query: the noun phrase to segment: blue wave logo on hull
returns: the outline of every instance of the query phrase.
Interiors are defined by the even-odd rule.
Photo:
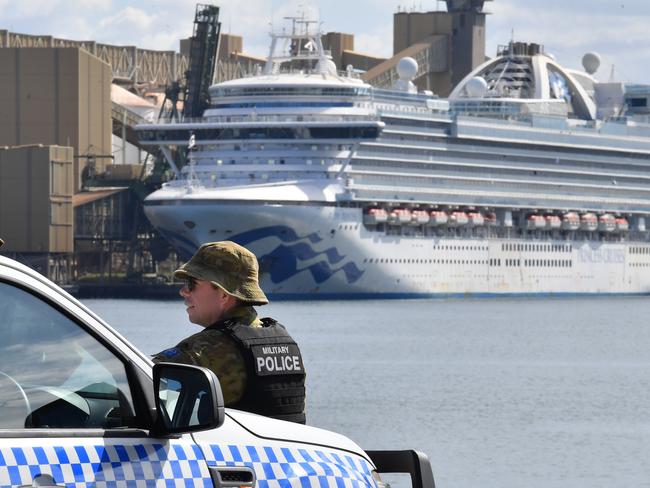
[[[326,281],[339,271],[343,273],[348,284],[355,283],[364,273],[354,262],[350,261],[341,264],[345,259],[345,255],[341,255],[335,246],[318,252],[311,246],[324,241],[316,232],[301,237],[291,228],[287,226],[268,226],[231,236],[229,239],[244,246],[269,237],[278,238],[283,244],[279,245],[269,253],[258,257],[260,265],[260,271],[268,273],[273,283],[280,283],[304,271],[308,271],[316,283],[320,284]],[[165,230],[159,229],[160,233],[175,247],[180,257],[184,260],[189,260],[199,247],[187,237],[180,234]],[[317,259],[319,255],[325,258],[305,267],[299,267],[302,262]]]
[[[316,233],[312,233],[302,237],[297,234],[292,228],[285,226],[268,226],[241,233],[231,238],[243,246],[252,242],[268,237],[276,237],[284,242],[295,242],[303,239],[307,239],[314,244],[321,242],[322,238]]]
[[[334,246],[318,252],[308,243],[317,244],[323,240],[315,232],[302,237],[288,226],[268,226],[232,236],[232,240],[244,246],[268,237],[275,237],[284,242],[269,253],[258,257],[261,272],[268,272],[272,283],[279,283],[288,279],[303,271],[309,271],[315,282],[319,284],[326,281],[339,271],[343,273],[348,284],[354,283],[363,275],[364,271],[360,269],[351,261],[338,266],[345,258]],[[319,255],[326,258],[308,266],[299,268],[300,262],[316,259]]]
[[[325,281],[338,271],[342,271],[345,275],[347,283],[355,283],[363,273],[353,262],[346,263],[339,267],[331,267],[330,265],[342,260],[345,256],[340,256],[335,248],[331,248],[321,253],[317,253],[307,245],[301,243],[291,246],[280,245],[270,253],[260,257],[260,269],[268,272],[272,281],[278,283],[290,278],[302,271],[309,270],[315,282],[319,284]],[[321,254],[325,254],[329,260],[315,263],[304,268],[298,270],[299,262],[316,257]],[[333,260],[329,256],[336,256]]]

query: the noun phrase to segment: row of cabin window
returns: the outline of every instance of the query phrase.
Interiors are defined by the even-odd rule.
[[[502,243],[502,251],[518,251],[549,252],[564,252],[568,253],[572,252],[572,245],[568,244],[541,244],[519,243]]]
[[[520,267],[522,259],[511,259],[491,258],[487,260],[435,259],[429,259],[371,258],[367,258],[362,262],[370,264],[374,263],[379,264],[460,264],[477,265],[486,264],[497,267],[503,265],[507,267]],[[572,260],[557,260],[525,259],[523,262],[525,267],[572,267]]]
[[[439,244],[433,246],[433,250],[449,250],[472,251],[487,251],[489,246],[467,245],[453,245]]]
[[[525,267],[554,267],[565,268],[572,267],[572,260],[563,260],[555,259],[551,260],[537,259],[506,259],[506,266],[513,266],[517,267],[521,266],[521,262],[523,261]]]
[[[374,263],[403,264],[488,264],[488,260],[471,260],[449,259],[427,259],[405,258],[404,259],[398,258],[367,258],[362,262],[371,264]]]

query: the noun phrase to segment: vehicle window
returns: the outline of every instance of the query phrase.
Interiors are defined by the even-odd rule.
[[[51,305],[26,291],[0,281],[0,428],[113,428],[133,425],[134,416],[133,404],[123,363],[110,351],[76,323]]]

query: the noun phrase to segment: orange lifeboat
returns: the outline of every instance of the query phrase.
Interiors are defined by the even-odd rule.
[[[429,219],[428,226],[438,226],[442,225],[447,224],[449,219],[448,215],[445,211],[439,210],[432,210],[429,214]]]
[[[419,209],[415,209],[411,211],[411,218],[412,216],[411,225],[424,225],[428,223],[430,218],[429,213],[425,210]]]
[[[629,230],[629,223],[627,219],[622,217],[616,217],[615,220],[616,230],[620,232],[625,232]]]
[[[467,214],[469,225],[476,226],[482,226],[485,222],[485,220],[483,216],[480,212],[468,212]]]
[[[487,212],[484,217],[485,224],[488,225],[496,225],[497,221],[497,217],[495,213],[493,212]]]
[[[556,229],[560,229],[562,225],[562,221],[559,216],[550,214],[544,217],[546,222],[546,228],[554,230]]]
[[[543,215],[531,214],[526,218],[527,224],[527,228],[531,230],[535,230],[542,229],[546,227],[546,220]]]
[[[448,226],[462,226],[467,225],[469,221],[468,216],[465,212],[459,211],[455,211],[450,214],[449,219]]]
[[[411,221],[411,211],[407,209],[403,208],[395,208],[391,210],[388,216],[388,222],[395,225],[400,225],[409,224]]]
[[[388,219],[388,214],[386,210],[382,208],[372,207],[365,210],[363,214],[363,223],[367,225],[376,225],[381,223],[385,223]]]
[[[578,230],[580,227],[580,219],[579,215],[575,212],[566,212],[562,217],[562,229],[567,230]]]
[[[602,214],[598,219],[598,230],[605,232],[613,232],[616,228],[616,224],[614,216],[610,214]]]
[[[598,219],[595,214],[591,213],[585,213],[580,216],[580,229],[587,231],[594,231],[598,229]]]

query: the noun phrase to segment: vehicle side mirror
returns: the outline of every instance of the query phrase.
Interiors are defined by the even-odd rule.
[[[224,401],[219,382],[215,374],[208,369],[202,367],[172,363],[158,363],[153,366],[154,391],[157,416],[156,434],[169,434],[184,433],[212,429],[221,426],[225,419]]]

